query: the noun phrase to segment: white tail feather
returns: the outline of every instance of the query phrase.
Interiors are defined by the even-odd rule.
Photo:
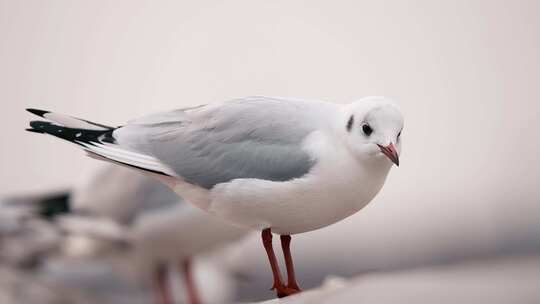
[[[50,112],[43,115],[43,118],[54,122],[60,125],[65,127],[82,129],[99,131],[103,130],[104,131],[108,129],[104,126],[92,123],[85,120],[63,114]]]
[[[120,163],[158,172],[162,172],[171,176],[177,176],[177,174],[154,157],[142,154],[132,151],[124,149],[116,145],[104,143],[90,143],[78,142],[88,151],[103,157]]]

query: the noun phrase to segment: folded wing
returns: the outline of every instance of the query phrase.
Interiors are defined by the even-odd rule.
[[[312,132],[324,126],[328,121],[328,111],[335,111],[334,105],[324,103],[263,97],[251,97],[222,103],[164,113],[136,120],[117,130],[113,134],[118,143],[153,156],[159,160],[188,182],[210,189],[217,184],[240,178],[253,178],[277,181],[285,181],[300,177],[309,172],[315,161],[302,147],[303,140]]]

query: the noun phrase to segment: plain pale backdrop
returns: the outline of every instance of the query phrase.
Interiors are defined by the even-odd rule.
[[[304,97],[345,103],[367,95],[386,95],[399,101],[406,119],[401,167],[393,169],[380,195],[363,211],[329,228],[297,237],[293,249],[303,258],[296,261],[300,272],[317,265],[324,271],[353,272],[390,265],[485,252],[540,247],[540,163],[540,130],[537,125],[540,115],[540,1],[201,1],[0,1],[0,96],[1,104],[0,195],[68,188],[99,164],[71,145],[23,131],[32,115],[22,111],[27,106],[62,112],[107,124],[118,125],[131,118],[158,111],[253,95]],[[251,259],[264,266],[264,256],[254,244]]]

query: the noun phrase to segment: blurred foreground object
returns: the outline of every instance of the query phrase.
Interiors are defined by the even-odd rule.
[[[357,303],[368,304],[434,303],[448,304],[459,303],[495,304],[518,303],[538,303],[540,299],[540,254],[531,256],[518,256],[470,261],[452,264],[362,275],[349,280],[341,279],[330,279],[321,287],[279,301],[271,300],[262,303],[305,304]]]

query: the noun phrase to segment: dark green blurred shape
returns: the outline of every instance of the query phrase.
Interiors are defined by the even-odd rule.
[[[63,214],[71,212],[71,208],[69,202],[70,193],[68,192],[61,193],[45,196],[38,201],[36,203],[38,207],[38,213],[45,218],[49,220],[60,214]]]

